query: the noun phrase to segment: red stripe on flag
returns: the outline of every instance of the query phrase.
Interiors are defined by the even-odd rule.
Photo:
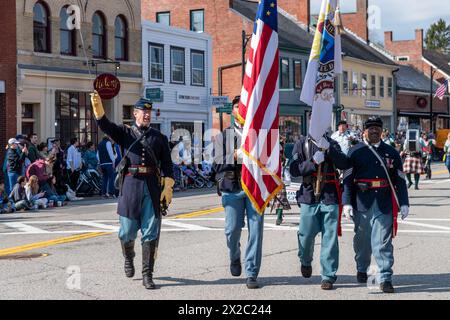
[[[255,130],[258,135],[262,124],[269,104],[275,92],[278,79],[278,56],[278,50],[275,55],[273,63],[271,69],[268,74],[266,81],[263,88],[263,94],[260,102],[254,115],[250,126],[250,130]],[[256,141],[253,141],[251,134],[250,136],[246,137],[245,145],[245,149],[249,152],[253,149]]]
[[[252,95],[253,95],[255,86],[259,77],[262,67],[263,67],[262,62],[264,59],[265,53],[267,49],[272,32],[273,32],[271,28],[263,24],[263,29],[261,33],[260,40],[256,49],[256,54],[254,54],[252,73],[251,77],[247,77],[247,79],[244,79],[244,87],[248,93],[248,98],[245,105],[245,111],[239,111],[239,113],[245,120],[248,107],[248,103],[251,99]],[[243,101],[242,106],[244,106]],[[241,102],[239,106],[241,106]],[[253,53],[252,55],[253,59]]]

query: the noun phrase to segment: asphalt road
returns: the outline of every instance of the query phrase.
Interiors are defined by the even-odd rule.
[[[395,295],[382,294],[378,289],[356,284],[352,244],[353,231],[351,222],[344,220],[344,234],[340,241],[340,265],[335,290],[326,292],[320,289],[320,268],[319,259],[320,237],[317,238],[312,279],[301,278],[297,252],[298,207],[287,213],[282,226],[275,226],[275,215],[266,214],[262,266],[259,278],[262,288],[255,290],[246,289],[244,276],[236,278],[229,275],[229,262],[223,229],[224,215],[219,197],[212,190],[208,193],[189,192],[176,194],[169,216],[164,219],[157,263],[154,278],[160,289],[152,291],[145,290],[141,283],[141,248],[137,245],[136,276],[131,280],[123,275],[123,260],[117,235],[118,219],[115,213],[116,205],[114,201],[90,200],[44,211],[0,216],[0,299],[189,299],[196,300],[219,299],[232,300],[283,299],[450,299],[450,180],[442,165],[434,166],[436,174],[431,181],[422,181],[420,191],[410,190],[411,213],[407,220],[400,222],[399,235],[394,241],[395,253],[394,277]],[[243,231],[241,247],[245,248],[247,232]]]

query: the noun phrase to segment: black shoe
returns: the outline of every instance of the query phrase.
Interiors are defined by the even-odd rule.
[[[357,282],[360,283],[367,283],[368,278],[367,273],[359,272],[357,272]]]
[[[384,292],[385,293],[394,293],[394,287],[393,287],[391,282],[386,281],[386,282],[381,283],[380,286],[380,290]]]
[[[408,182],[408,184],[407,188],[409,189],[413,184],[412,182]]]
[[[122,242],[121,241],[123,255],[125,259],[124,268],[125,273],[126,277],[131,278],[135,275],[135,270],[133,260],[135,256],[134,246],[135,242],[131,241],[126,243]]]
[[[257,278],[250,277],[248,279],[247,277],[246,285],[248,289],[255,289],[259,288],[259,285],[256,279]]]
[[[312,274],[312,267],[310,266],[305,266],[301,265],[301,273],[304,278],[310,278]]]
[[[236,260],[238,261],[231,262],[230,267],[230,271],[232,276],[239,277],[241,275],[242,269],[240,260]]]
[[[324,290],[332,290],[333,288],[333,284],[329,281],[325,280],[321,282],[321,289]]]
[[[156,241],[152,241],[148,242],[144,242],[142,245],[142,266],[143,284],[146,289],[155,289],[156,287],[155,283],[153,282],[152,275],[154,268],[156,249]]]

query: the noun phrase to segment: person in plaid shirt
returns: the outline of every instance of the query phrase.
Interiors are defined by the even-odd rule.
[[[420,175],[425,173],[424,167],[422,161],[422,156],[419,150],[415,151],[409,150],[407,146],[408,146],[408,140],[406,140],[403,147],[403,152],[402,150],[401,155],[406,157],[403,166],[403,170],[407,177],[408,181],[408,187],[409,189],[412,185],[411,175],[414,175],[415,186],[415,190],[419,189],[418,184],[419,186]]]

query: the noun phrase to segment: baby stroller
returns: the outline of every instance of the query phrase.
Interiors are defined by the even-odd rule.
[[[78,181],[77,186],[75,191],[77,195],[100,195],[101,191],[102,181],[100,174],[94,169],[88,169],[84,168],[81,172]]]
[[[187,181],[187,186],[190,187],[199,188],[203,188],[205,185],[207,181],[198,174],[194,167],[190,166],[185,166],[181,166],[182,175],[184,175]]]

